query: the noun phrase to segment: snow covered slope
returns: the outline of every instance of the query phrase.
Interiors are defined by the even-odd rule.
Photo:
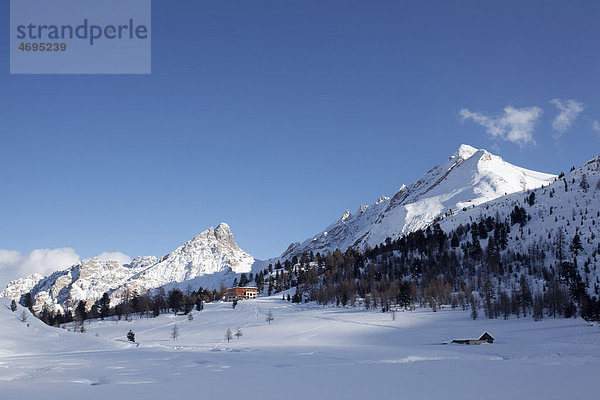
[[[591,282],[590,289],[596,287],[600,288],[600,271],[596,271],[597,255],[600,251],[600,234],[600,155],[549,185],[523,193],[516,193],[502,197],[455,215],[445,217],[439,222],[441,229],[448,233],[461,225],[465,226],[489,217],[501,220],[510,220],[510,215],[516,207],[523,208],[527,214],[528,220],[522,229],[518,229],[518,223],[509,235],[509,250],[513,253],[527,253],[533,248],[538,249],[545,253],[545,266],[557,263],[557,243],[561,234],[564,238],[563,243],[564,258],[572,260],[573,253],[569,248],[575,235],[579,235],[582,248],[576,254],[580,273],[586,282]],[[488,240],[481,240],[481,246],[485,248]],[[529,197],[534,196],[531,202]],[[599,293],[589,293],[595,295]]]
[[[39,311],[45,304],[52,309],[64,309],[75,305],[82,299],[89,309],[105,292],[110,292],[113,304],[118,303],[126,289],[131,293],[143,293],[149,290],[161,287],[186,287],[190,284],[207,288],[219,287],[222,282],[229,283],[237,273],[249,272],[254,261],[253,257],[239,248],[233,239],[233,235],[228,225],[222,222],[216,229],[210,228],[159,260],[154,257],[138,257],[129,264],[121,265],[115,261],[102,261],[96,258],[83,261],[64,270],[58,271],[43,279],[39,275],[11,282],[5,290],[0,293],[0,297],[6,297],[20,301],[22,296],[30,291],[34,302],[34,309]]]
[[[276,296],[241,302],[233,310],[230,303],[209,303],[202,312],[193,311],[193,321],[185,315],[162,314],[157,318],[134,318],[130,321],[109,319],[90,321],[83,334],[45,326],[40,321],[28,328],[7,309],[8,302],[0,300],[0,394],[1,399],[162,399],[174,396],[212,398],[257,396],[262,399],[304,400],[309,399],[347,400],[352,399],[459,399],[464,400],[545,399],[596,399],[598,394],[597,375],[600,365],[600,329],[579,319],[545,319],[535,323],[532,318],[486,319],[471,320],[468,311],[452,311],[449,307],[436,312],[420,309],[414,312],[397,312],[395,320],[388,313],[310,304],[295,305]],[[451,339],[477,337],[486,330],[496,338],[494,344],[477,346],[441,345]],[[229,341],[223,338],[226,330],[237,331],[238,326],[244,334]],[[135,344],[125,342],[128,330],[135,332]],[[171,337],[174,326],[178,327],[179,337],[175,341]],[[270,325],[264,319],[270,311],[275,319]]]
[[[355,215],[346,210],[343,216],[313,238],[308,239],[301,243],[293,243],[280,257],[285,260],[309,251],[325,253],[337,249],[345,250],[349,245],[362,250],[367,244],[372,247],[385,241],[387,237],[395,239],[407,233],[426,227],[442,215],[459,212],[463,209],[481,204],[508,194],[536,188],[554,181],[555,175],[532,171],[509,164],[500,157],[479,149],[463,144],[447,162],[428,171],[416,182],[408,186],[404,186],[391,198],[383,196],[371,206],[360,206]]]
[[[48,326],[31,314],[29,310],[19,305],[15,312],[10,311],[10,300],[0,298],[0,324],[2,328],[0,336],[0,358],[18,356],[22,357],[34,354],[64,354],[76,350],[80,351],[117,350],[132,346],[126,344],[99,338],[89,335],[75,335],[61,329]],[[3,363],[0,361],[0,382],[6,377],[2,368]],[[11,371],[14,375],[18,376],[22,375],[22,371]]]

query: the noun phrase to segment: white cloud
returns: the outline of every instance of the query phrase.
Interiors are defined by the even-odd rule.
[[[128,264],[133,260],[129,256],[121,252],[103,252],[96,257],[100,259],[101,260],[107,260],[105,261],[113,260],[118,262],[121,264]]]
[[[592,127],[600,136],[600,121],[594,121],[592,125]]]
[[[18,262],[21,258],[21,253],[17,251],[13,250],[8,250],[0,249],[0,268],[3,268],[8,266],[13,265]]]
[[[76,263],[80,260],[80,256],[71,248],[58,248],[56,249],[37,249],[28,254],[23,254],[17,251],[0,249],[0,284],[4,285],[10,281],[36,273],[47,275],[57,270],[66,268]]]
[[[522,147],[530,143],[535,143],[533,136],[535,125],[542,114],[542,110],[536,106],[517,109],[511,106],[504,107],[504,112],[501,116],[491,117],[465,109],[460,110],[459,114],[462,120],[471,119],[485,128],[487,133],[493,137],[509,141],[517,144]]]
[[[23,254],[18,251],[10,250],[0,249],[0,288],[4,287],[9,281],[28,276],[37,273],[46,276],[58,270],[65,269],[78,262],[82,259],[73,248],[59,248],[55,249],[36,249],[27,254]],[[113,260],[117,261],[121,264],[127,264],[131,262],[131,258],[125,254],[120,252],[105,252],[96,256],[102,260]]]
[[[564,102],[558,99],[554,99],[550,101],[559,109],[559,113],[552,122],[552,129],[557,132],[555,136],[557,138],[567,131],[580,114],[585,108],[584,104],[575,100],[570,99],[565,101]]]

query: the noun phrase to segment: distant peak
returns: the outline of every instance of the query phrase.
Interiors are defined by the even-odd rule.
[[[234,241],[232,232],[228,224],[227,224],[223,222],[219,224],[215,230],[215,236],[219,241],[233,243]]]
[[[223,222],[221,222],[217,227],[215,231],[217,232],[230,233],[231,233],[231,229],[229,225],[227,223]]]
[[[191,242],[204,242],[208,238],[213,237],[220,241],[233,241],[233,234],[230,227],[227,223],[221,222],[216,228],[216,229],[212,227],[202,232],[195,237]]]
[[[375,204],[377,205],[381,203],[386,200],[389,200],[389,197],[382,195],[377,201]]]
[[[594,158],[588,161],[585,165],[587,165],[595,163],[600,163],[600,155],[599,155]]]
[[[457,151],[456,152],[450,159],[456,158],[460,158],[464,160],[465,160],[471,157],[480,150],[478,149],[466,144],[461,144]]]

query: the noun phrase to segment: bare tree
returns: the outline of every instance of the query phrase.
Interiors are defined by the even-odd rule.
[[[273,317],[272,311],[269,311],[267,316],[265,320],[270,324],[272,320],[273,321],[274,319],[274,315]]]
[[[26,323],[28,319],[27,311],[23,310],[20,315],[19,318],[20,321],[24,323]]]
[[[172,329],[171,336],[171,337],[173,340],[177,340],[179,336],[179,331],[177,325],[175,324]]]
[[[235,333],[235,335],[238,339],[239,340],[242,335],[243,337],[242,329],[238,327]]]
[[[229,342],[233,337],[233,335],[231,329],[228,328],[225,334],[225,339]]]

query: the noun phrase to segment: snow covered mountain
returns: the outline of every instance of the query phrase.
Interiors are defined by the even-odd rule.
[[[362,250],[368,245],[372,247],[385,241],[387,237],[395,239],[407,233],[426,227],[442,216],[456,213],[468,208],[473,207],[508,194],[537,188],[552,182],[556,179],[556,175],[537,172],[512,165],[501,158],[486,151],[463,144],[446,162],[429,170],[416,182],[408,186],[402,186],[392,198],[383,196],[371,206],[361,205],[355,214],[346,212],[322,232],[300,243],[294,243],[281,255],[280,259],[289,259],[307,252],[324,253],[338,248],[344,250],[351,246]]]
[[[141,293],[159,287],[178,287],[190,285],[208,288],[218,288],[223,282],[228,283],[233,281],[235,274],[246,273],[250,272],[255,259],[249,254],[240,249],[235,242],[229,226],[225,223],[220,223],[216,229],[211,228],[201,233],[172,252],[130,278],[120,290],[128,289],[132,292]]]
[[[122,265],[115,261],[102,261],[96,258],[83,261],[64,270],[56,272],[44,278],[39,275],[34,275],[11,282],[4,291],[0,292],[0,297],[6,297],[20,301],[22,296],[31,292],[35,310],[39,310],[45,305],[53,309],[65,309],[73,306],[83,299],[89,309],[105,292],[110,292],[112,303],[117,304],[125,292],[140,294],[158,288],[186,287],[191,284],[208,288],[217,288],[223,283],[230,283],[238,273],[250,272],[254,258],[237,246],[229,226],[223,222],[215,229],[211,227],[161,259],[154,257],[137,257],[130,264]]]
[[[576,234],[581,238],[581,248],[575,255],[584,280],[600,288],[600,272],[595,266],[600,248],[598,240],[600,236],[600,224],[596,223],[600,215],[600,156],[597,156],[580,167],[572,170],[550,185],[523,193],[516,193],[502,197],[463,212],[442,219],[439,223],[441,229],[447,233],[458,228],[491,217],[498,220],[510,220],[515,207],[522,208],[527,215],[527,221],[521,229],[515,229],[508,234],[509,250],[513,253],[528,253],[533,249],[545,251],[545,266],[558,263],[558,240],[562,236],[564,258],[572,260],[573,253],[569,249]],[[481,247],[486,248],[486,240],[481,240]]]

